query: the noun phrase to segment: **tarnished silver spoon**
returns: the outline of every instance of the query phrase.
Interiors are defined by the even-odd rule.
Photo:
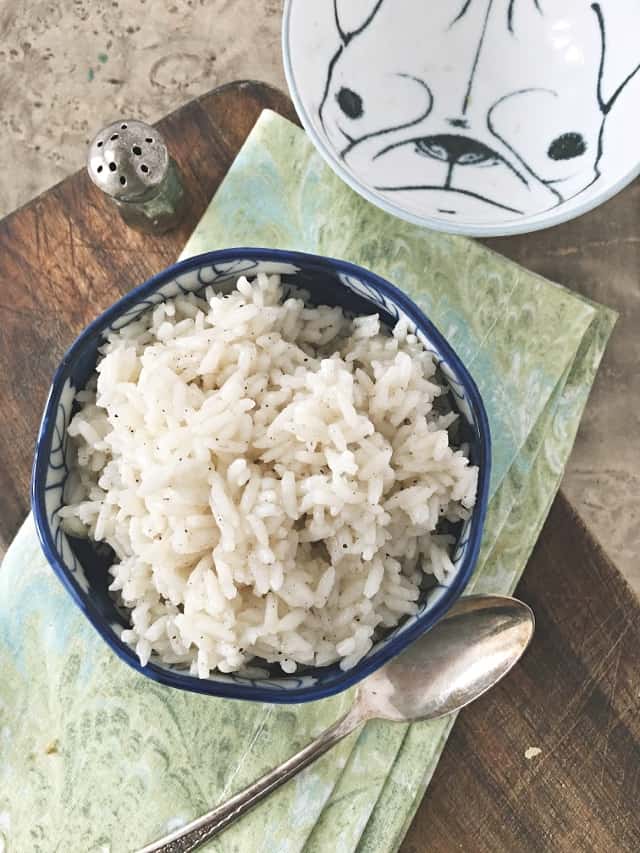
[[[514,598],[497,596],[471,596],[460,599],[436,625],[401,654],[362,682],[358,688],[353,706],[346,714],[306,747],[248,787],[208,813],[142,849],[138,853],[188,853],[212,838],[366,721],[373,719],[407,722],[432,719],[454,712],[474,701],[504,677],[524,653],[533,635],[535,623],[533,612],[526,604]]]

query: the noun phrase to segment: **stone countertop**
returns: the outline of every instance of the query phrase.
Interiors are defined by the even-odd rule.
[[[87,144],[100,127],[124,115],[153,122],[197,96],[234,79],[259,79],[286,90],[280,47],[281,0],[107,0],[28,0],[0,0],[0,90],[2,97],[0,116],[0,218],[84,165]]]
[[[3,94],[0,134],[0,217],[83,165],[87,144],[97,129],[115,118],[128,115],[152,122],[193,98],[232,79],[258,78],[286,90],[280,51],[281,0],[170,0],[165,5],[148,0],[64,0],[60,2],[0,0],[0,90]],[[640,184],[636,184],[608,203],[610,229],[605,237],[599,232],[597,211],[541,235],[488,241],[493,248],[554,279],[619,311],[620,319],[604,359],[563,484],[566,494],[635,590],[640,593],[640,370],[640,286],[637,272],[640,268]]]

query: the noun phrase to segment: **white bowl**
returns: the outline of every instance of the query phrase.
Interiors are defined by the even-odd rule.
[[[320,153],[343,180],[364,197],[392,214],[433,229],[476,236],[513,234],[544,228],[576,217],[611,197],[640,173],[637,108],[640,97],[639,53],[635,36],[640,16],[637,0],[562,0],[332,0],[286,0],[283,29],[283,49],[286,77],[301,121]]]

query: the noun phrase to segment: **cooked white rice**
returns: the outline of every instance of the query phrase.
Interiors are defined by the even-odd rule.
[[[439,518],[464,519],[475,500],[477,472],[461,450],[450,447],[448,430],[457,415],[436,413],[433,400],[447,390],[438,381],[432,357],[401,321],[391,335],[374,315],[350,320],[339,307],[307,307],[301,298],[285,298],[278,276],[259,275],[252,283],[241,277],[231,295],[180,296],[160,305],[109,337],[101,350],[96,379],[76,396],[81,408],[68,426],[76,452],[62,513],[67,532],[108,543],[115,553],[110,588],[130,613],[131,628],[121,634],[145,664],[154,652],[162,662],[182,664],[204,679],[214,668],[225,673],[246,668],[254,657],[277,663],[288,674],[300,664],[322,666],[339,660],[343,670],[351,667],[370,649],[377,634],[414,612],[425,572],[443,580],[451,568],[451,538],[436,533]]]

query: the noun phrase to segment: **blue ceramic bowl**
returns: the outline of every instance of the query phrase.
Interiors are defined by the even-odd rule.
[[[470,577],[477,559],[486,510],[490,469],[490,436],[486,413],[477,388],[455,352],[417,306],[397,288],[367,270],[343,261],[300,253],[256,248],[240,248],[210,252],[175,264],[132,291],[104,313],[81,334],[64,357],[53,379],[37,442],[32,481],[32,507],[41,544],[51,566],[83,613],[117,655],[140,673],[163,684],[195,692],[260,701],[287,703],[315,700],[342,691],[374,671],[434,625],[461,594]],[[356,666],[345,673],[336,665],[308,669],[288,676],[266,665],[261,677],[215,673],[203,681],[176,667],[153,658],[142,668],[134,651],[119,637],[127,623],[109,595],[108,559],[92,543],[65,535],[58,516],[68,470],[66,465],[67,429],[73,410],[75,392],[84,386],[96,366],[97,350],[106,331],[123,327],[145,310],[182,292],[197,292],[209,286],[222,290],[231,288],[238,274],[279,273],[292,289],[301,285],[316,303],[339,305],[356,314],[378,313],[391,326],[400,317],[407,317],[428,350],[432,351],[451,388],[451,394],[461,415],[472,462],[480,468],[477,501],[471,517],[461,526],[453,559],[455,570],[447,585],[436,585],[423,594],[419,611],[377,642]]]

